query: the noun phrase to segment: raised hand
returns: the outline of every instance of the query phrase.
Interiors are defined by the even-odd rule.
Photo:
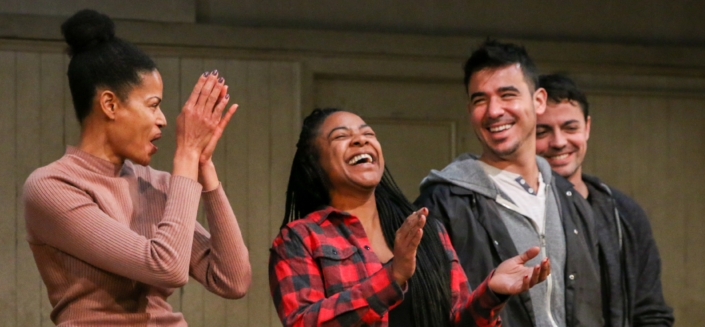
[[[177,124],[176,133],[177,147],[174,162],[174,175],[182,175],[197,180],[198,178],[200,157],[211,141],[214,134],[218,132],[221,121],[221,116],[227,102],[227,95],[223,77],[219,77],[217,71],[207,72],[200,76],[192,92],[176,120]],[[230,111],[235,111],[232,107]]]
[[[220,120],[213,133],[209,142],[206,146],[201,154],[199,161],[201,165],[207,164],[212,158],[213,152],[225,128],[229,122],[232,116],[236,111],[238,107],[238,104],[233,104],[223,116],[213,117]],[[230,97],[227,91],[229,87],[225,84],[221,91],[220,100],[213,111],[213,116],[217,113],[222,113],[230,99]]]
[[[414,273],[416,266],[416,255],[417,249],[423,235],[423,227],[426,222],[426,217],[428,214],[428,209],[422,208],[411,214],[397,231],[395,236],[394,251],[394,257],[392,265],[393,274],[396,281],[399,285],[403,286]]]
[[[525,263],[538,255],[540,251],[540,247],[532,247],[525,252],[519,255],[502,262],[496,269],[489,283],[489,287],[496,293],[501,294],[513,295],[518,294],[527,290],[546,279],[550,273],[550,263],[548,258],[545,258],[540,264],[533,267],[528,267],[524,266]]]

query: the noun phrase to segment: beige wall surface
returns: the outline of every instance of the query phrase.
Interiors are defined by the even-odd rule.
[[[467,122],[461,67],[468,48],[481,40],[477,38],[225,27],[193,24],[117,21],[119,35],[142,46],[155,57],[165,82],[163,109],[169,122],[152,165],[169,171],[174,148],[174,120],[197,74],[217,67],[227,78],[234,101],[241,104],[216,155],[216,165],[242,228],[251,256],[254,279],[250,293],[241,300],[222,300],[192,282],[168,299],[175,309],[183,311],[190,326],[280,326],[274,314],[267,281],[268,249],[283,215],[284,194],[301,118],[316,106],[338,106],[361,114],[378,131],[389,165],[406,195],[414,199],[418,182],[431,168],[441,168],[460,152],[480,150]],[[515,40],[525,44],[543,72],[568,71],[587,89],[593,108],[593,131],[585,169],[637,199],[648,213],[663,260],[663,280],[666,299],[674,308],[679,326],[695,326],[705,319],[705,283],[701,277],[705,272],[705,238],[698,237],[705,224],[701,216],[705,202],[705,175],[699,171],[705,158],[705,136],[701,126],[705,121],[705,48],[642,46],[624,44]],[[0,326],[48,326],[51,308],[26,242],[21,199],[22,185],[29,172],[62,156],[65,144],[75,144],[79,137],[65,75],[67,62],[58,30],[61,18],[0,14],[0,163],[0,311]]]

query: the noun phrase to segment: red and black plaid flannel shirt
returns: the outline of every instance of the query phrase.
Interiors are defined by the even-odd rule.
[[[284,326],[356,326],[364,324],[372,326],[388,326],[388,312],[403,301],[403,291],[393,278],[390,262],[383,264],[372,250],[362,225],[357,218],[347,213],[329,207],[310,214],[305,218],[289,223],[274,240],[270,255],[269,266],[270,287],[275,306]],[[440,235],[449,258],[452,262],[451,276],[452,300],[451,320],[456,325],[468,325],[468,321],[478,326],[501,326],[499,312],[504,304],[487,286],[488,278],[472,294],[463,271],[445,230],[439,223]]]

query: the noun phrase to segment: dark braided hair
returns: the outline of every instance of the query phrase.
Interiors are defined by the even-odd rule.
[[[93,10],[84,9],[76,13],[62,24],[61,30],[68,45],[68,53],[71,58],[67,74],[77,119],[81,122],[88,116],[92,108],[92,102],[98,87],[105,87],[116,93],[121,100],[126,100],[131,87],[141,85],[142,79],[140,73],[156,71],[156,66],[150,57],[134,45],[115,36],[114,23],[109,17]]]
[[[414,274],[408,282],[409,290],[406,295],[411,297],[415,326],[420,327],[448,326],[450,322],[451,296],[450,285],[450,263],[440,238],[438,228],[429,220],[423,229],[423,236],[418,248],[416,257],[417,267]],[[325,119],[332,114],[341,110],[333,108],[315,110],[308,116],[304,120],[293,162],[286,195],[286,211],[281,228],[292,221],[302,218],[313,212],[329,206],[331,200],[329,194],[330,184],[327,176],[319,162],[319,154],[315,144],[315,140]],[[381,226],[387,244],[393,251],[396,231],[400,228],[404,221],[415,209],[396,184],[386,166],[382,178],[375,190],[375,197]]]

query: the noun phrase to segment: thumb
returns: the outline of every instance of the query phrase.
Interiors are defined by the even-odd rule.
[[[530,260],[538,255],[540,251],[540,247],[532,247],[520,255],[518,256],[519,264],[523,264]]]

